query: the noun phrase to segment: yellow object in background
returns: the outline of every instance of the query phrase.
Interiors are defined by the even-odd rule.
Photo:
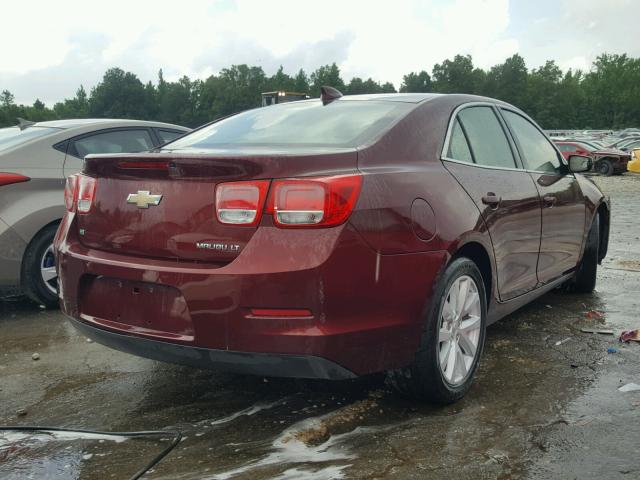
[[[632,158],[630,162],[628,163],[627,167],[628,171],[634,172],[636,173],[640,173],[640,148],[632,150]]]

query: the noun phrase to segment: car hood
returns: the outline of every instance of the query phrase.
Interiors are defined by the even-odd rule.
[[[621,150],[610,148],[604,148],[606,149],[601,149],[595,150],[590,153],[601,156],[604,155],[628,156],[629,156],[629,153]]]

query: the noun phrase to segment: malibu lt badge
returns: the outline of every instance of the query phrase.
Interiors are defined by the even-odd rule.
[[[239,244],[222,243],[218,242],[205,241],[203,242],[196,242],[196,249],[203,249],[219,251],[224,252],[237,252],[241,249]]]

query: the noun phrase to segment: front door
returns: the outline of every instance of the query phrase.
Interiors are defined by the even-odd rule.
[[[497,285],[501,301],[508,300],[535,288],[537,284],[536,268],[537,264],[541,230],[540,199],[532,178],[516,161],[506,134],[494,108],[489,105],[473,105],[460,110],[453,124],[444,161],[445,167],[452,173],[474,201],[481,213],[492,240],[496,267]]]
[[[575,269],[579,260],[586,220],[586,205],[582,192],[574,175],[570,172],[562,157],[543,133],[528,119],[514,111],[502,109],[502,113],[512,133],[521,156],[535,184],[542,202],[542,231],[537,272],[539,282],[547,283]]]

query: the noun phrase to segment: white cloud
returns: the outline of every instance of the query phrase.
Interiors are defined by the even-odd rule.
[[[635,18],[640,18],[639,3],[633,0],[565,0],[556,8],[543,9],[536,19],[520,19],[524,28],[513,30],[513,7],[508,0],[348,0],[327,0],[320,2],[305,0],[198,0],[169,4],[146,0],[114,0],[97,4],[76,0],[12,2],[3,6],[3,17],[13,19],[0,29],[0,89],[11,89],[19,102],[32,103],[37,96],[48,104],[72,95],[81,83],[87,88],[96,84],[107,67],[116,66],[135,72],[143,81],[154,80],[160,67],[168,80],[186,75],[202,78],[234,63],[261,65],[270,74],[281,64],[291,73],[303,68],[309,73],[322,64],[337,61],[346,80],[353,76],[372,77],[380,81],[391,81],[398,87],[404,74],[414,70],[429,69],[435,64],[460,53],[472,55],[476,65],[487,68],[518,51],[532,68],[551,58],[571,67],[588,65],[602,51],[615,49],[639,52],[638,29],[624,12],[633,10]]]

